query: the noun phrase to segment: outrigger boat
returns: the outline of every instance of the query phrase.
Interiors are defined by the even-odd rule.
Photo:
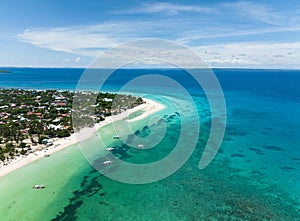
[[[45,187],[45,186],[41,184],[37,184],[32,187],[34,189],[44,189]]]
[[[109,160],[104,162],[103,161],[102,165],[106,166],[110,165],[113,161]]]
[[[139,144],[138,147],[138,149],[143,149],[144,147],[144,145],[143,144]]]

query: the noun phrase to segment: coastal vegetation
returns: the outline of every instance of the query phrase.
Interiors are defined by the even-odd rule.
[[[80,120],[76,124],[78,130],[84,127],[90,126],[104,120],[106,116],[117,114],[123,111],[143,103],[142,98],[129,95],[118,95],[110,93],[99,93],[87,92],[82,92],[74,94],[74,92],[68,91],[47,90],[43,91],[14,89],[0,89],[0,161],[6,161],[20,155],[26,155],[40,149],[53,145],[53,139],[67,137],[74,133],[72,119]],[[80,103],[74,104],[73,100],[75,96],[80,96],[80,99],[75,99],[76,101],[80,100]]]

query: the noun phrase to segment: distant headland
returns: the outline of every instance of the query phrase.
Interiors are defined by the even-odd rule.
[[[12,71],[8,70],[0,70],[0,73],[12,73]]]

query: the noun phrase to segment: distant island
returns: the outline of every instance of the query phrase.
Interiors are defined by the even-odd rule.
[[[8,70],[0,70],[0,73],[12,73],[12,71]]]
[[[27,155],[36,151],[52,146],[54,138],[61,138],[68,137],[74,132],[73,129],[71,113],[75,114],[84,115],[84,110],[92,108],[94,114],[88,118],[75,117],[80,121],[80,128],[74,128],[77,130],[88,127],[105,120],[106,116],[115,115],[144,103],[142,98],[129,95],[118,95],[110,93],[97,93],[95,105],[82,104],[85,108],[79,111],[72,109],[73,101],[74,96],[79,96],[73,92],[67,91],[47,90],[43,91],[14,89],[0,89],[0,161],[7,161],[21,155]],[[93,92],[84,92],[85,101],[96,94]]]

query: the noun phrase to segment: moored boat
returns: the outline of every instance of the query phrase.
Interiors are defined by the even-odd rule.
[[[34,189],[43,189],[46,187],[42,184],[37,184],[32,187]]]

